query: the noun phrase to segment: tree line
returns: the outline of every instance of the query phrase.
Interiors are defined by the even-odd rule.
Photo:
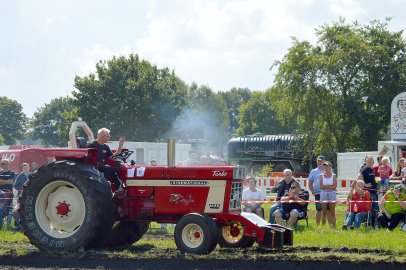
[[[390,31],[388,27],[389,19],[382,22],[372,20],[369,24],[349,23],[342,19],[336,22],[323,25],[315,30],[316,44],[292,38],[292,43],[282,59],[273,63],[270,68],[276,72],[272,86],[264,91],[252,91],[247,88],[233,88],[227,91],[215,91],[208,86],[194,83],[188,85],[169,68],[160,68],[134,54],[99,61],[96,65],[96,71],[86,76],[74,78],[74,89],[70,96],[56,98],[37,110],[30,120],[23,114],[21,104],[6,97],[0,97],[0,144],[14,144],[16,140],[28,137],[39,139],[47,146],[66,146],[70,124],[79,117],[86,121],[93,130],[106,127],[112,130],[113,140],[123,134],[129,141],[163,141],[170,137],[179,139],[200,138],[224,145],[231,135],[247,135],[259,132],[266,134],[294,133],[303,138],[302,146],[314,152],[333,156],[335,152],[376,150],[378,140],[387,139],[390,121],[390,103],[397,94],[406,91],[406,43],[402,31]]]

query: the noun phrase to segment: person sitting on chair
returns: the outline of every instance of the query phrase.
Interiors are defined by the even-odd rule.
[[[287,220],[287,226],[290,227],[294,225],[300,217],[304,217],[306,208],[308,203],[302,198],[298,196],[301,191],[300,184],[295,181],[292,184],[287,195],[283,196],[280,201],[281,201],[281,208],[276,210],[274,213],[275,221],[280,225],[284,225],[284,221]]]
[[[110,148],[106,143],[110,140],[110,130],[106,128],[102,128],[98,130],[97,139],[87,145],[87,148],[95,148],[98,152],[96,160],[97,160],[97,169],[102,172],[103,172],[107,180],[112,181],[117,185],[117,188],[119,188],[121,184],[118,178],[117,173],[117,168],[111,167],[105,163],[106,158],[112,157],[113,153]],[[113,155],[117,155],[121,154],[125,140],[125,137],[121,136],[119,142],[118,148]]]
[[[406,210],[406,192],[404,186],[401,184],[397,184],[392,188],[386,192],[386,193],[382,198],[379,205],[382,211],[381,215],[379,215],[378,220],[380,224],[383,228],[387,228],[391,232],[399,223],[405,219],[404,211]]]
[[[278,182],[273,189],[273,190],[277,190],[277,195],[276,200],[277,202],[273,205],[271,206],[269,216],[269,223],[275,223],[274,213],[277,209],[281,208],[281,204],[279,202],[282,197],[286,195],[291,187],[292,183],[296,181],[293,177],[293,173],[290,169],[286,169],[283,171],[283,175],[284,179],[279,180]]]
[[[343,226],[342,229],[346,230],[354,224],[354,228],[359,228],[363,220],[366,220],[368,213],[371,209],[370,194],[368,190],[364,190],[364,184],[365,184],[363,180],[356,180],[351,184],[351,188],[346,200],[349,200],[348,209],[348,214]]]
[[[261,205],[265,199],[264,195],[263,195],[262,191],[256,188],[256,179],[254,178],[249,178],[249,187],[244,190],[242,196],[242,203],[244,207],[243,211],[245,212],[254,213],[262,218],[264,218],[264,210]]]

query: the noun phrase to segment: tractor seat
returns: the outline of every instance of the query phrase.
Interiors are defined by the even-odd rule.
[[[87,144],[87,140],[83,137],[77,137],[76,139],[77,147],[80,148],[86,148]]]

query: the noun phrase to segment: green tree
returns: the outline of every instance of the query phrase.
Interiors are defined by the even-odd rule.
[[[3,145],[4,143],[4,138],[0,132],[0,145]]]
[[[238,130],[239,124],[238,120],[239,114],[239,108],[241,105],[246,103],[250,98],[252,94],[252,92],[247,88],[233,88],[229,91],[225,92],[220,92],[220,93],[223,97],[227,105],[227,109],[229,117],[230,124],[229,127],[229,133],[232,134],[236,133],[237,128]]]
[[[4,143],[8,145],[15,144],[17,139],[22,139],[27,127],[27,116],[23,113],[21,104],[16,101],[4,96],[0,97],[0,130],[2,135],[4,139]]]
[[[262,177],[266,177],[271,176],[272,170],[273,172],[273,167],[274,167],[272,163],[269,163],[263,166],[258,174],[258,176]]]
[[[240,135],[248,135],[256,133],[271,134],[275,134],[292,133],[294,128],[290,125],[283,126],[279,120],[277,114],[271,106],[273,102],[269,93],[270,92],[261,92],[257,91],[253,92],[251,98],[244,104],[239,107],[239,127],[236,132]]]
[[[119,134],[126,136],[127,140],[142,141],[152,141],[161,140],[171,127],[174,120],[179,114],[186,103],[187,86],[174,73],[167,68],[159,69],[147,61],[139,59],[138,55],[131,54],[128,58],[122,56],[106,61],[100,61],[96,66],[96,73],[82,78],[77,76],[75,80],[75,86],[77,90],[73,92],[75,98],[74,103],[78,109],[78,115],[82,117],[92,129],[106,127],[112,130],[113,139],[118,139]]]
[[[51,100],[51,102],[40,108],[35,112],[31,121],[32,130],[32,137],[35,139],[41,139],[45,146],[66,146],[69,139],[68,135],[71,122],[72,119],[66,116],[76,111],[75,107],[73,103],[73,99],[69,97],[62,97]]]
[[[328,153],[343,152],[349,149],[362,150],[371,150],[376,149],[378,139],[382,138],[387,133],[390,120],[390,108],[391,100],[399,93],[404,91],[406,79],[406,47],[402,31],[396,32],[390,32],[387,28],[387,22],[383,23],[374,20],[368,25],[362,26],[357,23],[348,24],[343,19],[331,25],[324,25],[315,31],[319,41],[315,47],[306,41],[293,40],[293,44],[281,61],[274,64],[278,67],[274,88],[269,90],[273,102],[272,105],[284,123],[292,122],[297,124],[299,132],[305,136],[307,146],[318,152]]]

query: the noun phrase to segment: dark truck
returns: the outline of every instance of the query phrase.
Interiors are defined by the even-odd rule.
[[[294,173],[295,176],[307,176],[311,168],[310,160],[312,160],[311,153],[308,153],[299,147],[299,138],[291,134],[275,135],[265,135],[258,133],[257,134],[233,138],[228,141],[227,148],[228,159],[230,163],[234,163],[248,167],[248,171],[252,171],[255,173],[261,170],[264,165],[271,163],[273,166],[273,172],[281,172],[286,169],[291,169]]]

